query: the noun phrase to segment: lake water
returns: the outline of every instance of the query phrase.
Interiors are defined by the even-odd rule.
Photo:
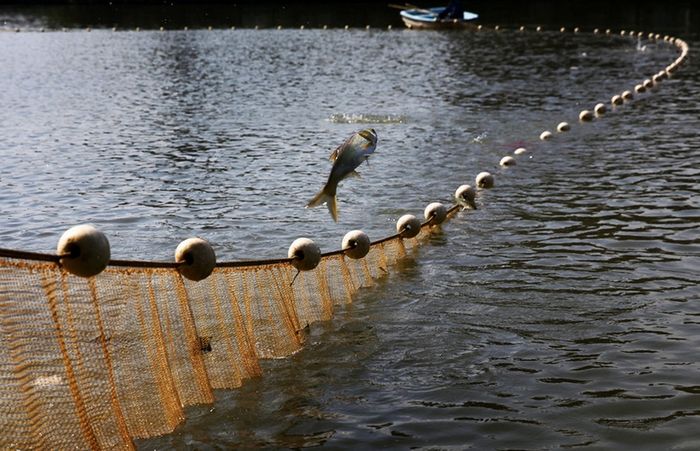
[[[411,260],[374,287],[363,291],[331,321],[312,325],[306,349],[287,359],[264,362],[264,375],[235,390],[218,392],[216,404],[188,409],[188,420],[172,434],[138,442],[143,449],[290,448],[323,445],[329,448],[554,449],[700,449],[700,118],[698,62],[691,59],[673,79],[589,124],[578,124],[577,115],[661,70],[677,56],[677,50],[664,42],[557,32],[416,33],[403,30],[248,30],[112,32],[104,30],[34,33],[0,33],[0,157],[0,247],[51,252],[64,229],[84,221],[97,225],[110,238],[113,258],[170,260],[179,241],[195,234],[211,241],[220,260],[284,257],[292,239],[310,236],[326,251],[337,249],[344,232],[361,227],[374,239],[393,234],[396,219],[404,213],[420,214],[430,201],[450,202],[455,189],[485,169],[495,174],[497,187],[478,196],[479,210],[459,213]],[[380,137],[377,151],[358,178],[345,181],[339,191],[340,221],[334,224],[325,208],[303,208],[324,182],[330,167],[326,157],[352,132],[372,126]],[[561,121],[571,122],[573,131],[544,143],[537,136]],[[514,168],[499,169],[498,160],[520,146],[529,148]],[[683,36],[694,50],[698,36]]]

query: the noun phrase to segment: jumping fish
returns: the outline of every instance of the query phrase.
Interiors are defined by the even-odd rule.
[[[338,184],[345,178],[350,175],[357,175],[355,169],[366,160],[375,151],[378,138],[374,129],[364,129],[354,134],[350,137],[331,154],[330,160],[334,162],[326,184],[314,197],[306,206],[306,208],[312,208],[325,203],[333,219],[337,222],[338,218],[338,213],[336,193]]]

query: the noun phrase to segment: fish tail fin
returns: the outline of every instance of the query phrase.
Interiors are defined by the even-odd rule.
[[[329,196],[327,204],[328,209],[334,221],[334,222],[338,222],[338,213],[337,198],[334,194],[333,196]]]
[[[337,199],[335,193],[330,193],[326,186],[315,195],[309,202],[306,206],[306,208],[312,208],[316,207],[325,203],[334,221],[337,222],[338,220],[338,214]]]
[[[329,195],[326,193],[325,189],[323,189],[320,191],[310,200],[306,206],[306,208],[313,208],[323,204],[327,202],[328,200]]]

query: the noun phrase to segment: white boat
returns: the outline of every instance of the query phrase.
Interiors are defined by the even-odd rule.
[[[478,18],[478,14],[470,12],[464,11],[462,19],[454,18],[439,19],[440,13],[444,11],[446,7],[434,7],[432,8],[422,9],[418,8],[414,9],[405,9],[400,12],[401,17],[407,28],[414,29],[456,29],[471,28],[475,27],[474,20]]]

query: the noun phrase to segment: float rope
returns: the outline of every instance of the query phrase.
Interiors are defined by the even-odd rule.
[[[0,449],[134,448],[133,440],[169,433],[185,418],[184,406],[214,402],[214,389],[238,388],[245,379],[262,375],[260,360],[288,356],[302,349],[308,324],[332,318],[336,305],[352,302],[352,294],[386,274],[389,266],[403,259],[422,231],[426,234],[464,208],[474,208],[477,191],[494,187],[494,175],[483,171],[476,176],[475,186],[461,185],[454,194],[457,204],[449,208],[434,202],[425,207],[423,223],[411,214],[398,219],[396,233],[372,242],[361,230],[346,233],[340,249],[322,254],[313,241],[302,237],[291,244],[287,258],[217,263],[212,247],[199,238],[184,240],[176,249],[174,262],[111,260],[107,237],[90,226],[75,226],[62,235],[55,254],[0,249],[0,380],[4,381],[0,398]],[[680,49],[680,56],[661,71],[609,100],[613,108],[633,100],[634,96],[670,77],[688,57],[688,45],[682,39],[666,36],[662,39]],[[603,116],[607,106],[601,103],[578,114],[582,124]],[[519,148],[499,161],[500,166],[511,166],[527,149]],[[539,135],[542,140],[557,140],[547,129]],[[557,126],[558,133],[566,133],[572,126],[563,122]],[[642,37],[642,33],[620,32],[622,36]],[[650,39],[661,40],[661,36],[649,34]]]
[[[106,249],[82,249],[81,255],[74,257],[61,252],[54,254],[31,252],[0,248],[0,257],[53,262],[59,264],[67,262],[72,258],[84,260],[80,265],[91,264],[92,259],[86,259],[85,255],[92,253],[109,253],[109,245],[106,238],[99,231],[91,230],[88,236],[75,235],[76,231],[72,229],[67,232],[70,236],[64,237],[79,247],[84,247],[89,243],[95,243],[94,238],[100,234],[99,242],[106,243]],[[638,94],[659,85],[661,81],[671,76],[687,58],[689,47],[684,40],[666,35],[662,38],[660,34],[648,33],[647,38],[651,41],[664,41],[676,46],[680,51],[680,55],[668,66],[637,84],[633,88],[612,96],[609,103],[614,108],[632,100],[634,96],[633,91]],[[300,259],[293,254],[299,250],[290,249],[289,258],[257,260],[213,262],[190,261],[187,265],[182,261],[169,262],[165,261],[149,261],[108,259],[103,266],[109,265],[121,267],[160,268],[180,269],[186,266],[195,266],[203,264],[213,267],[249,267],[289,263],[293,264]],[[590,122],[596,117],[602,117],[608,109],[604,103],[597,103],[592,111],[584,109],[579,113],[579,121],[583,123]],[[476,178],[480,189],[493,187],[493,176],[488,173],[482,173]],[[317,259],[344,254],[349,249],[340,249],[335,251],[319,254]],[[498,164],[505,167],[514,165],[517,161],[511,156],[504,156]],[[377,245],[400,236],[402,234],[400,230],[396,234],[371,242],[370,247]],[[639,32],[621,30],[618,35],[641,38],[646,34]],[[560,122],[556,128],[559,133],[567,132],[572,128],[568,122]],[[545,129],[538,138],[543,141],[551,140],[555,134]],[[435,223],[432,217],[428,217],[426,211],[426,221],[421,224],[420,229],[428,227]],[[593,29],[592,34],[614,35],[609,28],[603,33],[598,29]],[[515,156],[525,153],[524,147],[515,150]],[[490,27],[495,33],[503,30],[499,25]],[[184,254],[192,258],[192,249],[185,249]],[[475,29],[478,31],[490,29],[479,24]],[[468,202],[468,198],[457,199],[458,204]],[[92,275],[99,273],[98,268],[87,271]],[[542,26],[537,26],[535,32],[543,32]],[[527,29],[522,25],[517,31],[523,32]],[[580,29],[576,27],[572,32],[581,33]],[[210,247],[208,243],[200,243],[201,246]],[[208,249],[209,254],[214,256],[213,249]],[[563,33],[567,31],[563,26],[559,31]],[[454,212],[457,206],[450,208],[450,213]],[[115,27],[111,29],[115,32],[119,29]],[[166,30],[161,26],[160,31]],[[314,265],[307,265],[313,269]]]

